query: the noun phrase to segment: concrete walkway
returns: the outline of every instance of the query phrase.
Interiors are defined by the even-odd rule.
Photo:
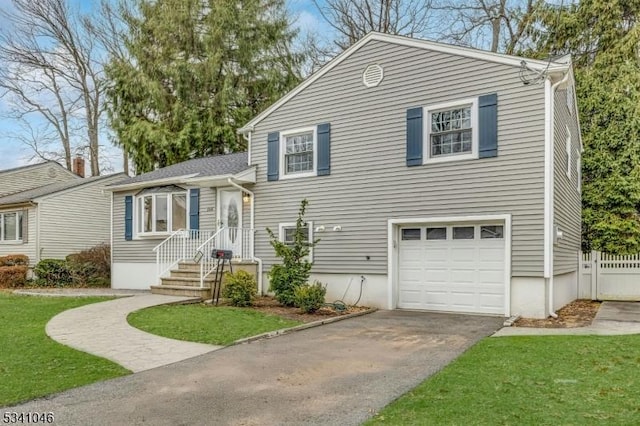
[[[505,327],[496,332],[492,337],[527,335],[609,335],[640,334],[640,302],[619,302],[605,301],[601,305],[595,318],[590,326],[574,328],[540,328],[518,327]]]
[[[193,298],[148,294],[144,294],[83,306],[60,313],[50,320],[46,327],[46,333],[53,339],[60,343],[113,361],[134,372],[139,372],[170,364],[210,352],[222,348],[219,346],[180,341],[150,334],[130,326],[127,321],[127,315],[132,312],[152,306],[186,301]]]

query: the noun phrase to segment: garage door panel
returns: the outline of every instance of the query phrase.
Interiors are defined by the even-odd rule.
[[[447,264],[449,260],[449,254],[447,249],[443,250],[443,246],[438,248],[424,248],[422,260],[424,261],[428,260],[430,264]]]
[[[399,254],[399,300],[398,307],[402,308],[490,314],[504,314],[505,305],[504,288],[505,253],[504,240],[500,238],[492,239],[452,240],[450,229],[447,240],[425,240],[426,231],[422,232],[422,240],[400,241]],[[476,226],[476,237],[480,234]]]
[[[452,269],[449,275],[452,284],[459,283],[472,283],[476,284],[477,276],[476,270],[464,270]]]
[[[438,309],[442,309],[449,304],[449,295],[447,291],[438,291],[430,290],[424,292],[423,304],[429,306],[433,309],[437,308]]]

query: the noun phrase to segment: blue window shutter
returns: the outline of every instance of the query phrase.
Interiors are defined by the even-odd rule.
[[[423,161],[423,111],[422,107],[407,109],[406,145],[406,166],[415,166],[422,165]]]
[[[189,230],[199,230],[199,202],[200,188],[194,188],[189,190]]]
[[[330,174],[330,124],[328,123],[317,125],[317,162],[318,160],[317,169],[317,174],[318,176]]]
[[[498,141],[497,136],[497,95],[496,93],[480,96],[478,104],[479,109],[478,113],[479,127],[479,157],[482,158],[496,157]]]
[[[125,241],[132,241],[133,229],[133,196],[125,196]]]
[[[273,132],[268,134],[267,169],[267,181],[275,181],[279,180],[279,158],[280,154],[279,151],[280,137],[279,132]]]

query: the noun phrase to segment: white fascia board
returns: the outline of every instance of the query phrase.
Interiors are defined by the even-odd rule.
[[[2,212],[9,211],[9,210],[13,211],[16,209],[30,208],[38,205],[37,204],[37,203],[33,201],[25,201],[23,202],[15,203],[3,205],[0,205],[0,211]]]
[[[128,190],[140,189],[152,186],[174,184],[178,184],[185,183],[185,181],[198,175],[197,173],[193,174],[153,180],[149,181],[145,181],[119,185],[105,187],[105,191],[110,192],[116,192]]]
[[[504,221],[505,258],[503,280],[504,278],[505,306],[504,304],[505,316],[511,316],[510,302],[511,298],[511,273],[512,251],[512,219],[511,214],[487,214],[485,215],[453,216],[401,218],[388,220],[388,266],[387,270],[388,284],[388,309],[395,309],[397,305],[395,298],[398,283],[395,279],[397,272],[397,258],[396,254],[397,242],[395,240],[396,226],[404,224],[424,224],[435,223],[442,224],[449,223],[495,221]]]
[[[517,67],[521,67],[523,60],[531,68],[537,71],[544,71],[548,73],[565,72],[570,65],[565,63],[543,61],[496,53],[470,48],[450,45],[431,41],[374,32],[371,32],[330,61],[319,70],[246,124],[237,131],[242,134],[253,131],[256,125],[295,96],[356,52],[371,40],[379,41],[428,50],[492,62]]]
[[[198,177],[187,179],[183,182],[186,184],[198,186],[198,185],[211,183],[214,186],[228,186],[228,179],[230,178],[239,183],[256,183],[256,168],[255,166],[234,175],[230,174],[209,176]]]

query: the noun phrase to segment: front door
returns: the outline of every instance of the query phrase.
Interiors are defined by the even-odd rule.
[[[227,228],[220,236],[220,244],[225,246],[220,248],[232,250],[234,257],[242,257],[242,196],[242,192],[234,189],[221,189],[219,192],[219,213],[218,217],[219,229]]]

